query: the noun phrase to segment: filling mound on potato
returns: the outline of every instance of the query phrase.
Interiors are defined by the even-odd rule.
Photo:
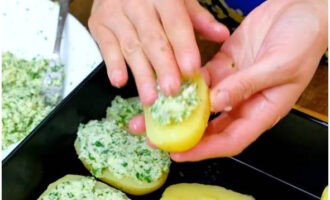
[[[200,99],[197,94],[197,84],[193,82],[189,81],[185,81],[182,86],[177,96],[164,96],[160,91],[158,87],[158,97],[154,104],[149,108],[153,119],[157,121],[159,124],[164,125],[179,123],[190,116],[200,101]]]
[[[105,184],[97,181],[92,177],[88,177],[77,175],[66,175],[55,182],[49,185],[47,189],[37,200],[53,200],[58,199],[87,200],[95,199],[102,200],[114,199],[119,200],[130,200],[124,193]]]
[[[201,76],[197,76],[192,79],[185,80],[178,95],[173,97],[167,97],[159,93],[158,98],[153,105],[144,107],[146,130],[147,135],[151,142],[159,148],[169,152],[180,152],[188,150],[195,146],[201,138],[207,126],[210,113],[209,91],[207,86]]]
[[[139,114],[142,112],[142,107],[137,98],[125,99],[118,96],[112,101],[112,105],[107,110],[107,117],[101,120],[92,120],[85,124],[81,124],[78,129],[77,138],[75,142],[75,148],[78,154],[79,158],[90,172],[96,177],[126,192],[139,195],[151,192],[161,186],[165,181],[169,172],[170,160],[169,154],[159,149],[153,149],[146,144],[146,137],[143,135],[138,136],[130,134],[128,130],[128,123],[130,118]]]

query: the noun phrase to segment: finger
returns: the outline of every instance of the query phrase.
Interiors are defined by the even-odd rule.
[[[187,8],[190,18],[195,29],[200,33],[202,37],[211,41],[218,42],[222,42],[228,38],[230,34],[230,33],[227,27],[216,20],[213,15],[198,3],[198,1],[194,0],[185,0]]]
[[[150,139],[147,138],[146,141],[147,145],[151,147],[152,148],[157,149],[158,147],[151,142]]]
[[[226,112],[224,112],[219,115],[219,116],[214,119],[213,119],[209,122],[207,127],[203,136],[207,136],[207,134],[211,134],[216,132],[220,132],[224,130],[228,125],[234,121],[233,117]]]
[[[188,161],[197,161],[210,158],[224,157],[236,155],[238,154],[258,137],[261,135],[261,132],[251,132],[255,130],[247,130],[242,127],[249,125],[250,122],[245,120],[238,120],[233,123],[237,128],[237,123],[239,126],[235,131],[237,132],[226,132],[224,131],[220,133],[216,134],[210,134],[201,141],[196,147],[189,151],[182,153],[175,153],[171,154],[171,158],[177,162]],[[241,134],[237,135],[237,133],[242,132],[243,130],[245,134]]]
[[[140,135],[145,133],[146,128],[145,127],[144,115],[142,114],[140,115],[139,115],[133,118],[129,121],[129,129],[132,134]]]
[[[134,76],[140,98],[143,105],[149,105],[153,103],[157,97],[156,84],[154,77],[154,73],[151,66],[142,50],[137,34],[134,28],[130,22],[127,17],[119,13],[107,21],[109,23],[108,25],[117,38],[121,47],[121,51],[130,67]]]
[[[220,81],[212,87],[210,94],[211,108],[212,111],[217,112],[224,111],[222,110],[229,111],[234,106],[260,91],[289,81],[295,77],[293,74],[294,72],[288,63],[281,63],[277,61],[276,56],[269,56],[261,61],[247,68],[242,69],[225,77]],[[224,67],[229,70],[236,71],[235,66],[228,66]],[[291,72],[290,76],[286,75]]]
[[[171,158],[176,161],[180,162],[185,161],[195,161],[202,160],[208,158],[224,157],[236,155],[240,153],[249,145],[253,142],[266,130],[271,126],[275,120],[270,116],[268,112],[260,112],[259,115],[253,118],[240,118],[233,120],[228,118],[231,116],[228,116],[222,119],[224,121],[231,121],[228,126],[224,129],[214,133],[211,131],[216,131],[216,129],[208,129],[208,131],[199,144],[192,149],[186,152],[180,153],[171,154]]]
[[[225,53],[221,51],[220,51],[209,61],[207,62],[203,68],[203,73],[204,73],[208,74],[209,80],[209,86],[212,88],[225,78],[231,74],[237,72],[237,69],[235,68],[233,59]]]
[[[211,78],[209,73],[206,68],[202,68],[201,71],[202,76],[205,82],[208,86],[209,88],[211,85]]]
[[[157,75],[158,82],[162,91],[166,95],[173,95],[179,91],[180,87],[180,72],[177,65],[172,49],[161,25],[157,15],[152,4],[149,4],[143,0],[138,0],[134,1],[126,1],[125,10],[129,19],[134,25],[136,29],[144,51],[151,64],[155,70]]]
[[[109,29],[103,25],[99,24],[92,18],[90,18],[89,23],[89,27],[92,35],[96,42],[97,42],[101,52],[102,56],[104,59],[107,69],[107,73],[111,83],[113,86],[118,87],[125,85],[128,79],[127,73],[126,64],[120,50],[119,44],[117,40]]]
[[[292,106],[299,96],[301,90],[295,85],[288,85],[286,86],[281,86],[267,90],[254,96],[250,99],[234,109],[226,115],[222,115],[214,121],[215,123],[209,127],[207,129],[200,143],[190,150],[186,152],[171,154],[172,159],[179,162],[186,161],[196,161],[211,158],[231,156],[239,154],[248,146],[252,143],[263,133],[272,127],[283,117],[287,114]]]
[[[185,6],[184,1],[180,0],[168,0],[166,1],[159,1],[155,4],[166,34],[173,49],[176,60],[181,72],[185,76],[192,76],[199,72],[199,69],[201,64],[199,51],[194,34],[193,27],[186,9]]]

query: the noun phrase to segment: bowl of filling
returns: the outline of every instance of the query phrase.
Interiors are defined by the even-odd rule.
[[[52,54],[55,39],[59,9],[59,4],[55,2],[46,0],[3,0],[0,10],[3,25],[2,34],[3,39],[2,48],[2,153],[2,160],[57,106],[57,102],[51,103],[45,103],[41,94],[41,90],[43,79],[49,68],[49,59]],[[63,89],[62,99],[67,96],[102,60],[100,53],[97,46],[87,30],[79,21],[69,14],[66,19],[63,33],[60,57],[64,67],[63,72],[63,79],[56,80],[53,84],[63,84]]]

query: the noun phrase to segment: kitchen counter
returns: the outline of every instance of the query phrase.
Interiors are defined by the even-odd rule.
[[[294,108],[305,113],[306,113],[323,121],[328,122],[328,63],[322,61],[319,66],[312,80],[308,86],[300,97],[296,104]],[[93,0],[73,0],[71,3],[71,12],[86,28],[89,16]],[[202,61],[204,62],[212,57],[219,47],[219,46],[213,44],[206,41],[199,40],[198,42],[202,56]]]

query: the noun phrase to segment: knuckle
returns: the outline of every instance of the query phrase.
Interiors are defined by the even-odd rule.
[[[123,15],[122,12],[121,8],[116,5],[112,5],[115,3],[113,2],[107,2],[105,1],[104,3],[100,3],[95,6],[93,3],[93,5],[90,16],[88,20],[88,26],[93,26],[93,24],[101,24],[108,25],[118,23],[118,18]]]
[[[243,79],[239,80],[238,79],[237,87],[238,85],[237,93],[236,95],[240,98],[238,99],[244,100],[250,97],[255,91],[255,87],[251,80],[249,79],[241,80]]]
[[[125,57],[126,56],[130,56],[135,53],[141,50],[141,46],[139,41],[137,40],[139,39],[133,38],[127,38],[129,39],[125,39],[120,43],[122,44],[121,47],[122,51]]]
[[[170,46],[167,38],[165,34],[160,31],[156,30],[158,31],[149,31],[144,34],[144,38],[143,36],[141,40],[143,46],[147,47],[147,48],[152,46],[153,48],[156,44],[161,51],[165,51],[169,49],[169,45]]]
[[[88,25],[89,29],[94,29],[97,23],[97,20],[96,20],[94,15],[91,15],[88,20]]]
[[[98,44],[102,38],[103,31],[102,30],[102,26],[95,17],[91,16],[88,20],[88,25],[89,31],[94,39],[95,39],[95,40]]]

